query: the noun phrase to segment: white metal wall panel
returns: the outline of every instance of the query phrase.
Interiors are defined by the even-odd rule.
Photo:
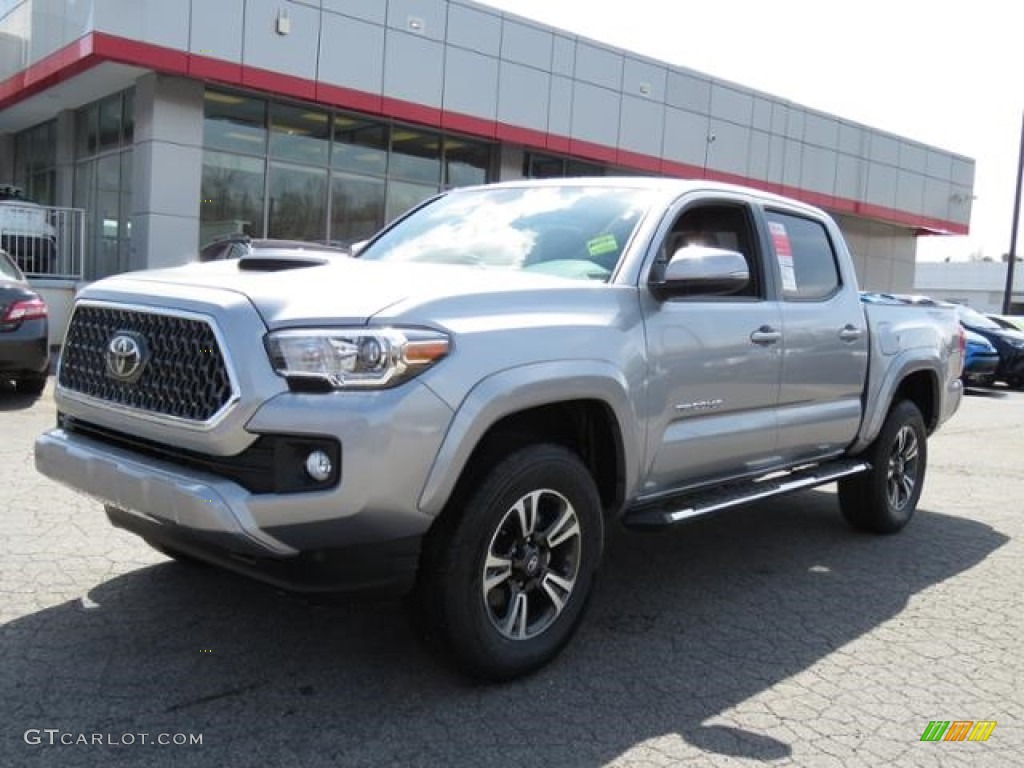
[[[895,196],[898,173],[897,169],[891,166],[878,163],[869,164],[866,193],[866,201],[872,204],[892,208],[895,204]]]
[[[571,77],[575,75],[576,40],[562,35],[555,34],[553,40],[551,70],[553,74]]]
[[[703,166],[706,155],[708,133],[710,128],[708,115],[667,107],[664,140],[664,157],[669,160],[694,165]]]
[[[621,95],[617,92],[575,80],[573,90],[571,137],[577,139],[612,147],[617,146]]]
[[[709,145],[708,160],[708,167],[715,170],[738,175],[745,174],[747,170],[750,144],[750,128],[725,121],[712,119],[710,129],[715,140]]]
[[[28,55],[30,61],[39,60],[58,50],[72,40],[65,37],[63,18],[63,0],[33,0],[26,9],[31,15],[32,34],[28,38]]]
[[[428,39],[444,42],[446,35],[448,3],[444,0],[387,0],[387,23],[389,28],[419,35]]]
[[[447,40],[449,44],[457,46],[495,57],[499,56],[501,47],[502,25],[500,16],[454,3],[449,7],[447,29]]]
[[[834,196],[852,200],[861,200],[864,181],[865,165],[862,159],[851,155],[839,154],[837,159],[835,189]]]
[[[800,187],[815,192],[828,195],[834,195],[838,157],[836,151],[804,143],[803,150]]]
[[[921,213],[923,208],[924,190],[924,176],[904,169],[900,169],[897,174],[896,197],[896,207],[902,210],[914,213]]]
[[[323,31],[320,49],[319,78],[321,82],[377,94],[383,91],[384,69],[385,31],[382,26],[331,13],[324,13],[323,18]]]
[[[445,109],[481,118],[492,120],[496,119],[499,88],[499,61],[495,58],[449,46],[446,54],[443,102]]]
[[[692,74],[669,70],[667,81],[667,104],[687,111],[710,114],[711,84],[709,79]]]
[[[106,33],[160,46],[180,50],[188,50],[189,24],[189,14],[182,4],[149,0],[93,0],[93,20],[94,28]]]
[[[560,136],[569,136],[571,130],[572,120],[573,82],[570,78],[552,75],[549,104],[548,131],[553,134]]]
[[[867,141],[865,135],[865,131],[859,126],[851,124],[847,122],[840,122],[839,139],[839,150],[844,153],[861,157],[867,157]]]
[[[217,2],[196,2],[192,4],[189,45],[190,52],[209,57],[237,63],[242,62],[242,33],[244,14],[244,0],[217,0]],[[225,34],[225,30],[238,30],[239,34]]]
[[[245,32],[243,50],[243,64],[309,80],[315,80],[319,39],[320,14],[317,10],[304,6],[291,4],[286,7],[291,26],[291,33],[281,36],[277,31],[278,14],[282,7],[278,0],[246,0],[245,17]]]
[[[785,137],[798,141],[803,141],[806,113],[803,108],[791,105],[788,109],[787,114]]]
[[[782,178],[782,183],[787,186],[796,188],[800,186],[802,173],[803,145],[801,142],[790,139],[784,139],[783,173]]]
[[[750,147],[746,175],[751,178],[761,180],[769,180],[769,157],[771,146],[771,136],[766,132],[754,129],[750,134]]]
[[[341,14],[382,25],[386,22],[387,2],[383,0],[321,0],[321,7],[325,11]],[[193,3],[202,2],[210,2],[210,0],[193,0]]]
[[[777,101],[772,104],[771,132],[776,135],[783,137],[787,135],[787,127],[789,112],[789,107],[785,104]]]
[[[551,67],[554,36],[551,32],[516,20],[505,18],[502,24],[501,57],[505,60],[534,67],[546,71]]]
[[[767,132],[771,130],[772,106],[772,102],[768,99],[757,96],[755,96],[753,105],[752,124],[755,129]]]
[[[646,61],[631,57],[626,57],[624,61],[623,74],[623,94],[638,96],[655,102],[664,103],[666,98],[667,78],[668,71],[666,67],[651,61]]]
[[[947,219],[949,215],[952,188],[949,182],[926,177],[924,188],[923,205],[923,215],[939,219]]]
[[[497,107],[497,118],[500,122],[539,131],[548,131],[549,100],[551,92],[551,75],[533,68],[503,60],[500,64],[498,90],[500,97]],[[571,113],[566,109],[566,123],[567,129]],[[571,94],[571,85],[566,80],[566,87]]]
[[[954,184],[969,187],[973,185],[975,168],[974,163],[963,159],[954,157],[952,163],[952,168],[951,179]]]
[[[927,149],[919,144],[903,140],[900,143],[899,163],[902,168],[921,174],[926,173],[927,165]]]
[[[665,115],[665,108],[663,104],[626,94],[622,99],[620,122],[618,136],[618,145],[620,149],[657,157],[661,157]]]
[[[952,175],[953,158],[946,153],[935,150],[929,150],[927,154],[926,171],[928,175],[937,179],[948,181]]]
[[[878,133],[873,133],[869,135],[869,157],[872,162],[895,166],[899,166],[899,142],[894,138],[890,136]]]
[[[731,122],[739,125],[750,126],[753,118],[753,99],[752,95],[734,88],[713,84],[711,89],[710,106],[710,114],[714,118]]]
[[[622,88],[623,65],[623,55],[609,49],[586,42],[578,41],[576,48],[575,76],[577,80],[592,84],[611,90],[618,91]]]
[[[808,144],[812,144],[824,148],[834,150],[838,148],[839,136],[839,123],[835,119],[814,113],[807,113],[805,119],[803,140]]]
[[[437,108],[441,108],[444,77],[444,45],[422,37],[389,29],[386,34],[385,49],[384,92],[386,96]]]

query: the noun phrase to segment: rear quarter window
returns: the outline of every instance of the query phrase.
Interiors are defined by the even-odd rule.
[[[773,251],[781,281],[782,295],[786,300],[811,301],[827,299],[839,289],[841,282],[835,251],[827,230],[821,222],[809,218],[773,211],[766,211]]]

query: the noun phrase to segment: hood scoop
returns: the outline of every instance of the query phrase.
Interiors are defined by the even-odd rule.
[[[282,254],[270,256],[248,256],[238,259],[238,270],[243,271],[266,272],[275,272],[326,265],[331,261],[329,257],[319,255],[298,253],[286,255]]]

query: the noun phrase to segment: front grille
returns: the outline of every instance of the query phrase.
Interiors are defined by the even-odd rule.
[[[61,355],[59,383],[63,388],[117,405],[141,410],[168,417],[198,422],[208,421],[220,412],[232,399],[232,385],[224,358],[213,329],[206,321],[173,315],[103,306],[82,305],[75,308]],[[120,380],[108,370],[107,357],[112,338],[125,332],[140,340],[148,350],[148,359],[137,378],[130,380]]]

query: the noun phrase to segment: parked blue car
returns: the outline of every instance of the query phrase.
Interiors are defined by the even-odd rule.
[[[965,385],[970,384],[988,386],[994,383],[995,374],[1000,362],[1000,357],[998,352],[991,342],[983,336],[965,327],[966,343],[966,351],[964,368],[962,378]]]

